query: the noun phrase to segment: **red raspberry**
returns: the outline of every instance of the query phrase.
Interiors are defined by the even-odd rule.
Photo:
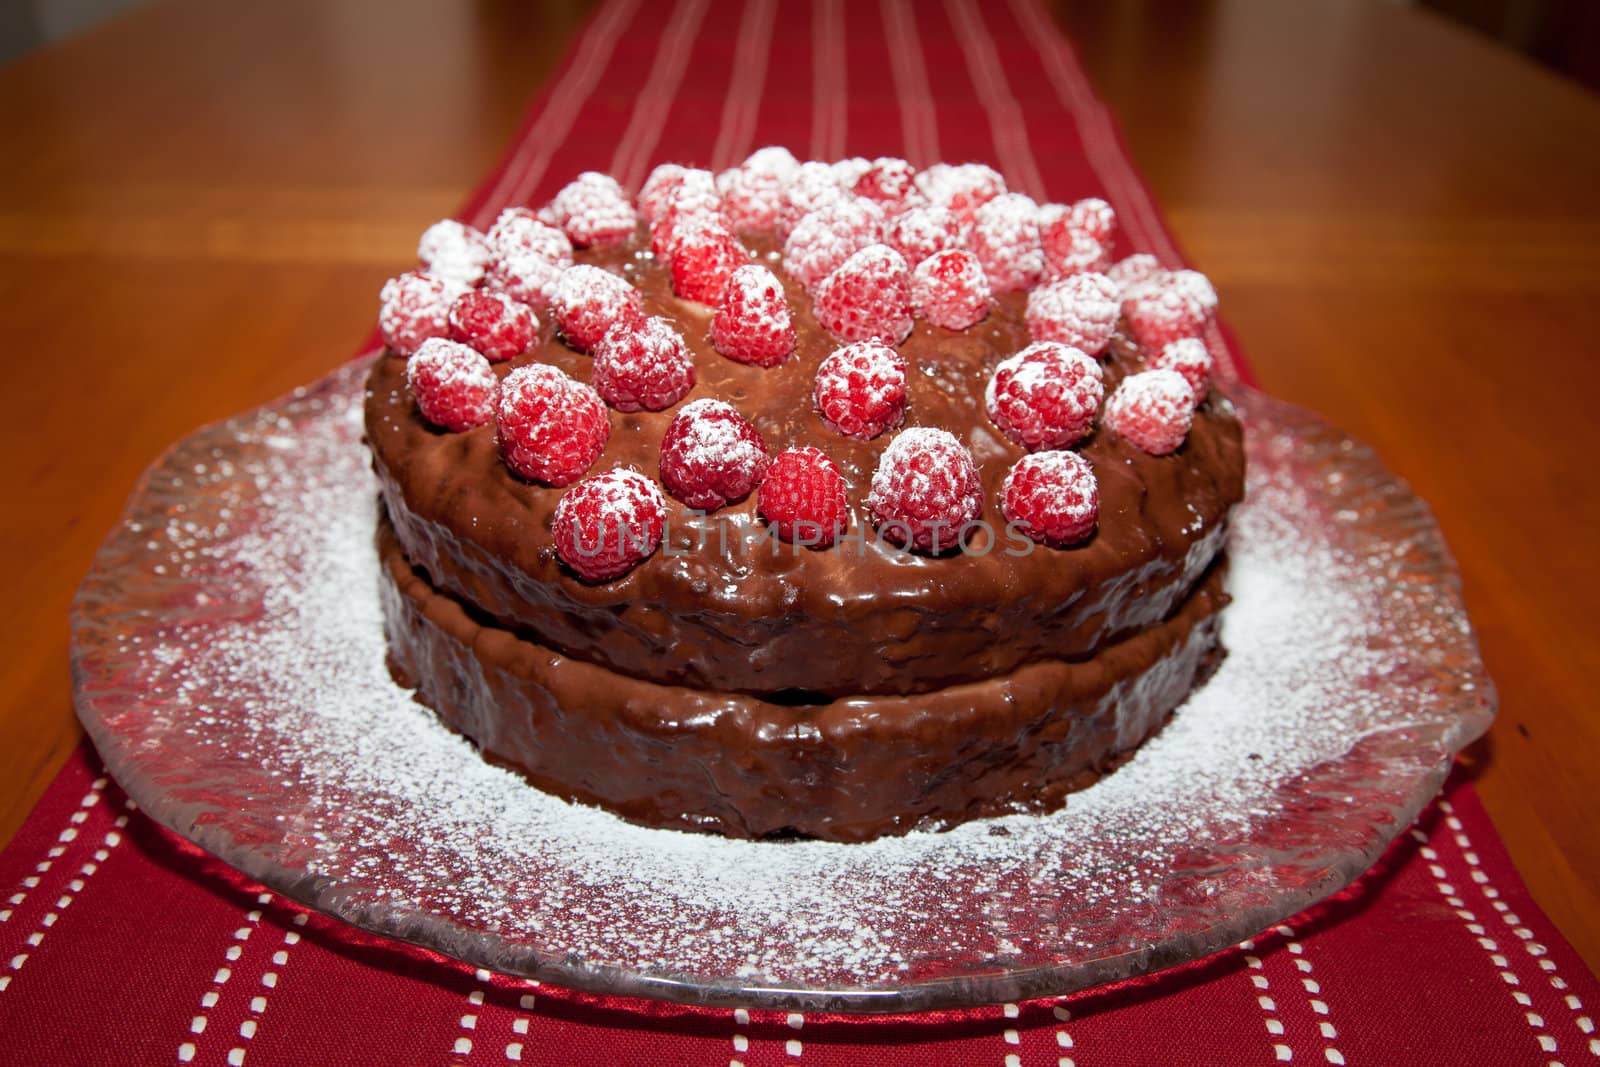
[[[854,253],[881,240],[884,226],[883,212],[875,203],[859,197],[840,197],[802,218],[790,233],[784,248],[784,268],[809,289],[813,289]]]
[[[518,476],[552,486],[565,486],[579,477],[601,455],[611,430],[604,403],[590,386],[576,381],[555,367],[534,363],[514,370],[503,380],[495,410],[498,446],[504,463]]]
[[[1038,207],[1032,199],[1022,194],[1007,193],[988,201],[976,210],[969,244],[983,266],[993,292],[1002,293],[1026,289],[1036,284],[1045,274],[1045,262],[1038,221]]]
[[[966,226],[973,224],[975,211],[985,203],[1007,192],[1005,181],[999,173],[986,165],[971,163],[952,166],[940,163],[928,168],[917,175],[916,185],[931,203],[947,208]]]
[[[584,480],[565,491],[553,515],[552,534],[558,556],[584,581],[595,583],[617,579],[648,557],[658,548],[665,524],[665,502],[655,483],[637,471],[620,467]]]
[[[813,211],[839,201],[847,196],[840,184],[837,175],[829,164],[816,161],[803,162],[789,181],[778,213],[777,222],[780,235],[786,237],[802,218]]]
[[[851,191],[858,180],[874,167],[872,161],[858,156],[838,160],[829,165],[834,178],[842,190]]]
[[[1124,295],[1122,312],[1136,341],[1147,350],[1158,350],[1175,339],[1199,336],[1210,317],[1201,298],[1189,287],[1172,283],[1172,275],[1159,275],[1135,286]]]
[[[708,170],[685,170],[678,183],[671,191],[651,228],[652,251],[659,257],[668,258],[679,227],[691,221],[706,223],[725,223],[720,197],[713,176]]]
[[[408,356],[415,353],[425,339],[448,336],[448,317],[450,306],[460,289],[441,279],[415,272],[408,272],[386,281],[380,293],[382,303],[379,314],[379,327],[385,342],[396,353]]]
[[[1086,198],[1073,203],[1067,211],[1067,217],[1072,228],[1089,235],[1109,249],[1114,242],[1117,231],[1117,220],[1115,212],[1109,203],[1100,198]]]
[[[845,482],[837,467],[821,450],[812,447],[789,448],[774,457],[759,491],[758,512],[781,538],[808,547],[827,547],[848,525],[849,513]]]
[[[915,186],[916,169],[903,159],[887,157],[880,157],[872,162],[869,168],[854,181],[852,188],[856,194],[880,203],[888,210],[898,210],[910,197],[920,200],[921,196]]]
[[[486,289],[502,292],[517,302],[540,311],[546,311],[551,305],[565,267],[532,253],[522,252],[495,261],[490,267],[486,285]]]
[[[440,338],[431,338],[423,342],[406,364],[406,381],[420,412],[429,423],[454,432],[464,431],[487,423],[493,418],[497,379],[487,359],[467,346]]]
[[[912,300],[917,313],[930,323],[952,330],[963,330],[975,324],[987,315],[991,294],[987,278],[976,257],[962,249],[938,252],[918,264],[912,276]]]
[[[1105,349],[1114,333],[1120,313],[1117,284],[1103,274],[1081,273],[1038,287],[1029,293],[1026,309],[1026,321],[1031,337],[1037,341],[1056,341],[1072,346],[1090,355],[1097,355]]]
[[[632,235],[637,227],[637,218],[627,195],[613,177],[597,172],[584,172],[557,193],[550,206],[567,236],[579,247],[609,244],[623,240]]]
[[[880,534],[888,541],[915,551],[936,555],[956,547],[964,540],[968,526],[982,516],[983,490],[972,454],[949,431],[917,426],[900,433],[884,451],[872,479],[867,503]]]
[[[924,205],[909,208],[896,216],[889,224],[885,242],[900,252],[909,264],[918,264],[939,251],[958,249],[966,250],[962,226],[958,218],[946,208],[935,205]]]
[[[637,322],[644,316],[639,292],[624,279],[592,265],[580,264],[563,271],[552,301],[552,312],[562,335],[572,347],[581,352],[590,352],[613,323],[620,321]]]
[[[913,326],[909,271],[903,258],[886,245],[871,245],[854,254],[818,286],[813,309],[818,321],[836,337],[846,342],[872,340],[897,345],[908,336]]]
[[[1217,294],[1209,279],[1202,273],[1192,270],[1185,269],[1171,272],[1167,277],[1169,285],[1193,298],[1201,307],[1208,323],[1215,315],[1219,303]]]
[[[1079,228],[1073,223],[1069,209],[1061,205],[1047,205],[1040,213],[1041,242],[1044,253],[1047,274],[1055,279],[1085,272],[1105,272],[1110,265],[1109,246],[1089,232]]]
[[[907,377],[904,359],[895,350],[877,342],[868,341],[848,345],[833,352],[819,367],[814,387],[814,398],[817,409],[826,424],[838,433],[859,440],[868,440],[903,422],[907,401]]]
[[[418,259],[423,272],[461,286],[474,286],[481,282],[492,256],[484,235],[474,228],[452,219],[446,219],[435,223],[423,233],[418,246]]]
[[[1099,504],[1097,483],[1091,464],[1078,453],[1067,451],[1046,451],[1025,456],[1012,467],[1005,478],[1000,493],[1003,512],[1008,521],[1036,542],[1058,547],[1082,541],[1095,529]]]
[[[687,169],[675,163],[663,163],[654,168],[647,178],[637,197],[637,205],[639,213],[647,224],[653,225],[665,208],[668,199],[681,183]]]
[[[1133,374],[1123,380],[1106,403],[1103,419],[1106,426],[1139,448],[1153,455],[1168,455],[1181,446],[1190,427],[1196,403],[1195,394],[1182,375],[1172,370],[1159,369]]]
[[[534,213],[525,208],[513,207],[502,211],[486,236],[486,242],[494,259],[506,259],[531,254],[561,268],[573,264],[573,248],[570,240],[562,231],[539,220]]]
[[[770,463],[765,443],[753,426],[730,405],[713,399],[701,399],[684,406],[670,422],[661,443],[660,468],[662,482],[671,494],[690,507],[710,511],[747,496],[761,481]]]
[[[775,275],[765,267],[748,263],[732,273],[721,304],[711,322],[710,335],[713,346],[723,355],[737,362],[764,367],[774,367],[782,364],[795,349],[797,336],[784,289]]]
[[[1105,272],[1119,287],[1124,297],[1135,286],[1165,273],[1156,257],[1147,253],[1137,253],[1124,258],[1110,267]]]
[[[986,405],[989,416],[1008,438],[1031,451],[1068,448],[1089,433],[1103,395],[1102,371],[1098,363],[1080,350],[1055,342],[1037,342],[999,364],[986,389]]]
[[[450,333],[453,340],[467,344],[494,362],[506,360],[528,349],[533,343],[539,324],[532,309],[499,292],[490,290],[474,290],[462,295],[452,304],[449,314]]]
[[[652,317],[639,322],[618,321],[611,326],[594,349],[592,380],[596,390],[607,403],[619,411],[662,410],[680,401],[695,384],[695,371],[692,358],[682,337],[666,319]]]
[[[1204,341],[1197,338],[1183,338],[1166,345],[1148,361],[1150,368],[1177,371],[1188,383],[1195,396],[1197,403],[1206,397],[1210,378],[1214,365],[1214,360]]]
[[[720,221],[693,220],[681,223],[675,229],[670,254],[670,265],[674,292],[681,298],[715,306],[721,302],[732,274],[737,268],[749,261],[749,254],[730,229]]]
[[[755,151],[740,167],[724,172],[717,177],[717,188],[721,196],[724,209],[734,229],[748,231],[773,229],[783,204],[786,188],[799,170],[799,164],[786,148],[770,146]]]

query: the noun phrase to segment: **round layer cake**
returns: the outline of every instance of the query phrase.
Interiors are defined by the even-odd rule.
[[[433,227],[422,243],[423,270],[390,283],[382,319],[391,348],[372,368],[365,420],[384,505],[379,540],[393,671],[447,723],[539,787],[646,823],[753,837],[802,835],[853,841],[1003,812],[1047,810],[1115,765],[1158,728],[1215,660],[1228,515],[1244,492],[1241,430],[1226,401],[1206,387],[1209,286],[1138,256],[1110,265],[1113,220],[1102,204],[1034,205],[981,166],[911,169],[895,160],[800,165],[767,149],[724,175],[661,167],[634,206],[609,179],[585,174],[539,213],[509,212],[486,237],[454,223]],[[598,567],[560,525],[613,532],[624,556]],[[637,530],[605,510],[625,483],[650,515]],[[794,527],[794,507],[818,519]]]

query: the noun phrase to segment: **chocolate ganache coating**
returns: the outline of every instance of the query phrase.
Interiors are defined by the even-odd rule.
[[[709,396],[731,404],[757,427],[772,454],[792,446],[814,445],[832,457],[849,486],[852,526],[838,544],[818,551],[767,538],[752,497],[705,515],[668,498],[667,534],[658,552],[615,581],[589,585],[562,565],[552,546],[551,518],[563,490],[524,482],[499,462],[492,424],[452,435],[427,425],[405,388],[404,359],[390,354],[374,364],[366,402],[366,431],[394,536],[406,559],[477,621],[611,672],[664,686],[795,699],[925,693],[1011,674],[1031,664],[1083,661],[1177,613],[1223,549],[1229,511],[1242,498],[1244,459],[1240,426],[1227,401],[1214,393],[1199,408],[1185,444],[1172,456],[1151,456],[1101,428],[1076,448],[1093,466],[1100,493],[1099,529],[1082,545],[1057,550],[1006,531],[997,491],[1023,449],[1006,439],[985,414],[984,391],[995,365],[1028,345],[1023,293],[1000,296],[986,319],[966,331],[949,331],[920,320],[899,349],[909,368],[906,425],[948,429],[973,451],[983,485],[989,534],[980,531],[964,551],[933,558],[878,541],[864,503],[878,458],[897,430],[861,443],[830,430],[813,409],[812,390],[818,365],[838,346],[812,316],[810,296],[782,271],[770,238],[747,239],[755,261],[771,267],[786,286],[799,337],[796,353],[776,369],[739,364],[717,353],[707,338],[711,309],[675,297],[669,272],[642,234],[623,244],[580,251],[577,259],[620,274],[640,289],[647,314],[666,317],[681,331],[693,355],[697,385],[679,405],[662,412],[610,413],[611,437],[589,474],[630,466],[655,479],[662,433],[680,404]],[[591,358],[567,348],[546,322],[533,349],[495,368],[499,376],[535,360],[553,364],[580,381],[591,380]],[[1108,396],[1124,375],[1143,369],[1135,348],[1120,337],[1101,358]]]

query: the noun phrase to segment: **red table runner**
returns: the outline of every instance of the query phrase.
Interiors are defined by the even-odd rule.
[[[970,1063],[1062,1065],[1243,1062],[1572,1064],[1600,1057],[1592,1015],[1600,986],[1530,899],[1468,783],[1458,779],[1371,872],[1342,894],[1239,947],[1179,969],[1065,998],[916,1016],[864,1017],[692,1008],[581,994],[472,969],[423,951],[368,936],[280,899],[151,823],[134,809],[86,747],[70,759],[0,863],[0,1061],[35,1064],[536,1063],[767,1064]],[[762,144],[784,144],[802,158],[897,155],[915,162],[982,160],[1000,168],[1013,188],[1052,201],[1104,195],[1123,223],[1118,252],[1151,251],[1172,265],[1182,260],[1072,50],[1034,0],[800,4],[773,0],[607,0],[591,18],[518,133],[504,161],[470,200],[463,217],[483,225],[506,203],[540,203],[581,169],[608,170],[633,187],[663,159],[728,167]],[[1248,373],[1230,340],[1213,337],[1224,374]]]

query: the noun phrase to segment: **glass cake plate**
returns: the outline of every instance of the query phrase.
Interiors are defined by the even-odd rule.
[[[739,841],[632,826],[602,811],[553,799],[483,760],[389,678],[377,588],[375,488],[362,438],[363,359],[282,400],[182,440],[147,473],[86,577],[72,610],[76,710],[114,775],[151,817],[278,892],[357,926],[491,969],[587,990],[700,1004],[826,1011],[915,1011],[1064,993],[1193,960],[1246,938],[1340,889],[1367,868],[1438,790],[1455,753],[1487,730],[1495,701],[1462,606],[1458,576],[1428,509],[1364,447],[1309,414],[1239,386],[1228,387],[1248,427],[1249,487],[1234,528],[1223,666],[1131,761],[1050,816],[1008,816],[866,844]]]

